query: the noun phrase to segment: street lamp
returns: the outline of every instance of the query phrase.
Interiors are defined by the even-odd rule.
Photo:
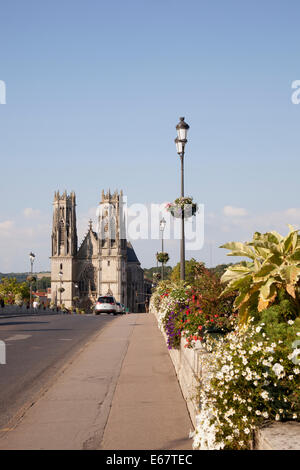
[[[166,221],[163,217],[160,221],[160,229],[162,236],[162,255],[164,252],[164,247],[163,243],[164,241],[163,237],[164,231],[166,225]],[[164,262],[162,261],[161,273],[162,279],[163,281],[164,279]]]
[[[177,137],[175,141],[177,152],[180,157],[181,163],[181,197],[184,198],[184,160],[185,146],[187,142],[187,133],[190,126],[184,121],[184,117],[180,117],[180,121],[176,127],[177,133]],[[180,253],[181,251],[180,260],[180,279],[185,280],[185,243],[184,220],[184,210],[182,210],[181,219],[181,248]]]
[[[59,288],[60,294],[60,306],[61,308],[61,304],[62,288],[62,282],[63,272],[61,271],[59,271],[60,285],[60,290]]]
[[[31,267],[31,274],[30,291],[30,307],[32,303],[32,284],[33,268],[33,264],[35,260],[35,254],[31,252],[30,253],[29,255]]]
[[[78,295],[79,293],[79,286],[76,282],[74,285],[75,289],[75,298],[74,296],[73,300],[76,299],[75,302],[75,307],[77,307],[79,299],[79,295],[78,296],[77,293],[78,291]]]

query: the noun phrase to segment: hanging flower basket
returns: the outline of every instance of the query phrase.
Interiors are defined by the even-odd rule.
[[[161,278],[161,274],[157,272],[158,273],[154,273],[153,276],[153,280],[154,282],[158,282]]]
[[[168,253],[164,252],[159,252],[161,253],[157,253],[156,256],[158,262],[161,263],[165,264],[169,261],[169,257]]]
[[[35,282],[36,280],[36,276],[30,275],[28,276],[27,277],[27,281],[30,282]]]
[[[62,293],[66,290],[62,287],[61,287],[57,290],[61,293]]]
[[[193,198],[191,197],[180,197],[182,198],[178,198],[172,203],[168,203],[166,206],[166,210],[171,213],[174,217],[179,218],[183,217],[182,216],[182,212],[184,212],[184,218],[188,218],[196,214],[196,213],[198,209],[197,204],[193,202]]]

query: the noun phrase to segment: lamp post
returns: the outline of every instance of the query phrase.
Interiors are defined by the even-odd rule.
[[[61,271],[59,271],[60,285],[60,290],[59,288],[60,294],[60,307],[61,309],[61,304],[62,288],[62,282],[63,272]]]
[[[184,197],[184,160],[185,146],[187,142],[187,132],[190,126],[184,121],[184,117],[180,117],[180,121],[176,127],[177,133],[177,137],[175,141],[177,152],[180,157],[181,163],[181,197]],[[185,242],[184,219],[184,210],[182,210],[181,219],[181,238],[180,261],[180,279],[185,281]]]
[[[32,283],[33,269],[33,265],[35,258],[35,254],[31,252],[30,253],[29,255],[31,267],[31,273],[30,290],[30,308],[32,304]]]
[[[160,229],[162,236],[162,253],[164,253],[164,247],[163,243],[164,241],[163,237],[164,231],[166,225],[166,221],[163,217],[160,221]],[[164,262],[162,262],[161,273],[161,277],[163,281],[164,279]]]
[[[78,297],[78,301],[77,298],[75,302],[75,307],[77,307],[79,299],[79,290],[79,286],[76,282],[74,285],[75,289],[75,293],[76,293],[75,297],[77,297]],[[77,296],[77,292],[78,292],[78,296]]]

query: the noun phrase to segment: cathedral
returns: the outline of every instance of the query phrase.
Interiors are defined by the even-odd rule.
[[[125,216],[123,204],[123,193],[115,191],[113,194],[102,191],[102,197],[97,210],[97,227],[95,231],[90,220],[87,234],[78,248],[76,217],[76,197],[74,191],[68,195],[65,191],[61,196],[59,192],[55,192],[53,206],[52,246],[51,267],[51,292],[52,300],[56,305],[63,304],[67,307],[82,306],[92,306],[100,295],[113,295],[117,301],[123,304],[132,312],[144,311],[145,301],[144,272],[130,242],[126,240],[125,221]]]

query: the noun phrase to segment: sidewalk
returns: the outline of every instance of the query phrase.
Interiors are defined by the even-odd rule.
[[[118,318],[103,329],[73,360],[52,386],[29,408],[22,419],[15,425],[0,431],[0,449],[104,449],[111,450],[142,449],[161,450],[191,449],[192,443],[188,436],[192,426],[184,400],[163,338],[157,327],[156,320],[152,314],[130,314]]]

